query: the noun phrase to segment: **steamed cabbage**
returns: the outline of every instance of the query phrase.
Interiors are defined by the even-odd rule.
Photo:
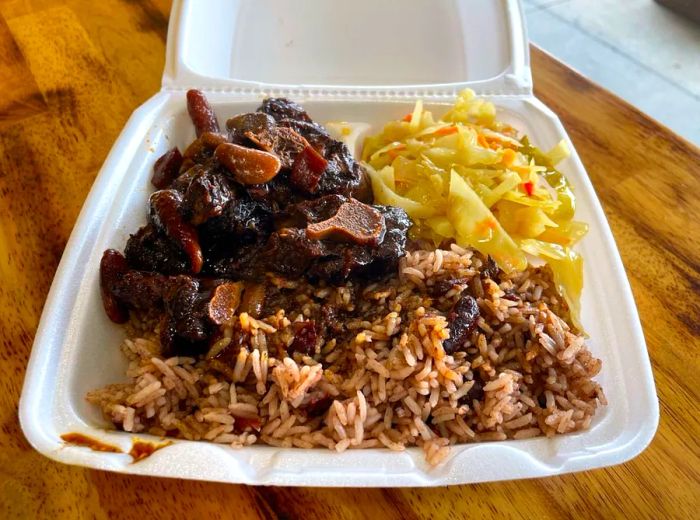
[[[508,124],[497,120],[495,105],[476,97],[472,91],[466,90],[459,95],[455,105],[437,121],[419,100],[412,112],[400,120],[389,122],[379,134],[365,138],[362,158],[371,178],[375,199],[378,203],[403,207],[414,221],[412,237],[432,241],[436,246],[447,238],[491,256],[504,271],[511,273],[527,268],[527,253],[543,259],[552,269],[558,289],[569,305],[573,322],[578,326],[579,301],[583,282],[583,259],[571,248],[587,233],[587,224],[574,220],[575,200],[569,181],[554,167],[570,153],[564,140],[545,153],[532,145],[526,136],[521,136]]]

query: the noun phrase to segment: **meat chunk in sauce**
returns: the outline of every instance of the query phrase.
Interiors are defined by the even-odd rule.
[[[266,98],[258,109],[258,111],[269,115],[277,121],[288,119],[310,122],[312,121],[308,114],[299,104],[284,98]]]
[[[223,206],[221,214],[206,221],[200,228],[200,240],[210,252],[212,247],[220,246],[225,243],[232,244],[236,243],[245,244],[268,236],[272,231],[272,222],[273,216],[267,207],[251,198],[245,191],[237,190]]]
[[[277,129],[275,119],[266,113],[260,112],[248,113],[238,115],[228,120],[226,124],[229,136],[229,140],[233,143],[241,145],[253,145],[266,151],[272,151],[275,142]]]
[[[353,273],[368,276],[380,276],[397,267],[399,258],[405,253],[406,235],[410,222],[405,212],[398,208],[379,206],[372,207],[384,220],[382,240],[376,245],[366,245],[354,242],[352,238],[342,241],[332,238],[320,240],[310,238],[304,227],[331,218],[347,200],[339,196],[330,196],[300,204],[290,209],[289,213],[296,216],[298,227],[286,227],[273,233],[265,246],[261,248],[260,263],[261,268],[269,268],[276,265],[281,267],[285,276],[298,277],[305,272],[310,278],[337,281],[346,279]],[[299,222],[302,218],[306,221],[304,225]]]
[[[259,112],[238,115],[226,122],[229,133],[229,138],[232,143],[247,146],[253,146],[261,150],[274,153],[279,159],[283,168],[292,168],[297,156],[309,144],[303,137],[290,128],[278,126],[274,118],[267,114]]]
[[[320,177],[315,191],[320,195],[335,193],[356,198],[364,202],[372,202],[372,196],[367,173],[363,169],[353,158],[349,150],[345,144],[332,138],[324,128],[314,123],[301,120],[284,119],[279,122],[280,126],[288,127],[306,139],[309,143],[327,162],[326,169]]]
[[[203,224],[209,220],[222,214],[227,204],[232,198],[234,194],[234,190],[228,177],[222,172],[212,169],[201,169],[191,180],[185,192],[182,206],[183,212],[192,224],[196,226]]]
[[[188,276],[180,276],[170,280],[164,293],[164,303],[166,314],[166,318],[161,330],[161,344],[166,351],[179,354],[196,352],[206,349],[208,338],[212,330],[212,324],[208,318],[208,304],[211,297],[211,292],[202,289],[198,280]]]
[[[189,90],[186,101],[198,137],[181,153],[174,147],[155,164],[153,183],[159,189],[150,196],[148,222],[129,238],[123,255],[114,249],[106,251],[100,267],[102,294],[107,315],[115,322],[125,322],[131,309],[162,311],[161,342],[166,353],[200,353],[209,348],[222,324],[234,324],[239,305],[256,315],[283,303],[281,293],[266,290],[264,280],[269,273],[295,278],[336,282],[356,276],[381,276],[397,268],[399,258],[405,254],[406,237],[410,222],[404,210],[372,204],[371,188],[365,173],[344,144],[332,138],[300,105],[282,98],[267,98],[255,113],[240,114],[226,121],[227,134],[221,134],[217,116],[201,92]],[[316,338],[332,328],[337,316],[329,309],[298,326],[288,351],[311,355],[316,349]],[[249,291],[237,284],[241,279],[256,289]]]
[[[129,268],[161,273],[170,275],[175,274],[186,273],[189,268],[189,261],[185,253],[163,232],[159,230],[152,224],[147,224],[141,228],[134,234],[130,236],[125,248],[125,254]]]

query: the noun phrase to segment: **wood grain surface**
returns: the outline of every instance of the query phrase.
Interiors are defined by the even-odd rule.
[[[586,166],[612,226],[639,308],[661,403],[660,428],[649,448],[635,460],[616,467],[546,479],[429,489],[375,489],[261,488],[127,476],[61,465],[34,452],[24,438],[18,422],[17,407],[25,369],[42,307],[62,252],[85,197],[107,153],[131,112],[159,89],[169,9],[168,0],[67,0],[17,0],[0,2],[0,361],[0,518],[168,518],[186,515],[193,518],[481,518],[495,516],[509,518],[697,518],[700,501],[700,386],[698,354],[700,343],[700,150],[534,47],[531,51],[537,96],[560,115]]]

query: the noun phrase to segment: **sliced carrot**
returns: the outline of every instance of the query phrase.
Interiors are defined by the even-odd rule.
[[[400,144],[400,145],[387,151],[387,155],[393,160],[394,159],[399,155],[398,152],[402,150],[406,149],[406,145],[402,144]]]
[[[528,166],[520,166],[512,165],[508,167],[510,168],[509,169],[514,171],[522,175],[522,176],[529,175],[530,173],[530,167]]]
[[[516,153],[511,149],[506,149],[503,154],[502,161],[506,166],[511,167],[516,157]]]
[[[517,139],[517,135],[518,133],[516,129],[511,126],[506,124],[500,129],[501,133],[510,137],[515,138]]]
[[[412,113],[409,113],[405,115],[401,120],[405,122],[411,122],[412,118]]]
[[[433,131],[433,135],[440,136],[444,136],[453,134],[458,132],[458,128],[456,126],[452,125],[453,126],[448,126],[440,128],[434,132]]]
[[[483,136],[491,149],[497,150],[501,148],[508,148],[515,149],[517,148],[514,144],[507,140],[502,139],[496,135]]]
[[[489,231],[497,228],[497,221],[493,218],[489,217],[485,219],[476,223],[475,227],[475,231],[477,235],[482,237],[488,235]]]
[[[477,143],[481,146],[485,148],[489,148],[489,144],[485,137],[481,134],[478,134],[477,137]]]

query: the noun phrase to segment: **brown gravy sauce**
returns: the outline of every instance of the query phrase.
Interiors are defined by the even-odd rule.
[[[128,454],[132,456],[134,463],[144,459],[150,456],[156,451],[172,444],[172,441],[168,441],[157,444],[138,440],[132,440],[132,447]]]
[[[81,447],[86,447],[94,451],[100,452],[119,453],[124,453],[122,449],[116,446],[111,445],[80,433],[67,433],[60,436],[65,443]],[[133,459],[134,463],[142,460],[150,456],[156,451],[172,444],[172,441],[167,441],[160,443],[154,443],[136,439],[132,439],[132,449],[128,453]]]
[[[102,452],[123,453],[123,451],[118,447],[104,443],[98,440],[80,433],[68,433],[61,435],[61,439],[67,443],[82,447],[86,447],[94,451]]]

